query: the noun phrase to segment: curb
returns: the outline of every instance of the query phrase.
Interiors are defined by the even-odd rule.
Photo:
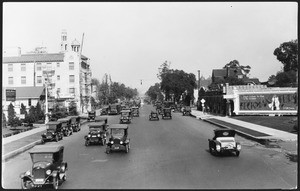
[[[28,150],[36,145],[41,143],[41,140],[36,140],[38,141],[35,141],[18,149],[6,154],[2,156],[2,161],[6,161],[11,158],[17,155],[26,151],[27,150]]]

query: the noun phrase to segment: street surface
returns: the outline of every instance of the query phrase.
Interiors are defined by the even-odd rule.
[[[64,159],[68,164],[68,179],[58,189],[174,189],[271,189],[281,188],[286,189],[295,188],[297,184],[297,164],[288,160],[279,148],[267,148],[237,135],[236,139],[243,145],[239,158],[234,155],[218,156],[211,155],[208,150],[208,139],[213,137],[213,130],[217,127],[192,117],[172,112],[172,119],[153,121],[148,121],[149,112],[155,108],[149,105],[145,105],[140,108],[140,117],[134,117],[129,128],[129,135],[131,148],[128,154],[124,152],[113,152],[109,154],[105,154],[105,147],[100,145],[93,145],[86,147],[84,143],[84,135],[88,133],[87,123],[82,126],[82,130],[69,137],[65,137],[59,143],[65,145]],[[25,152],[13,158],[2,164],[2,187],[6,189],[20,189],[20,173],[27,171],[31,168],[31,162],[29,154]],[[108,124],[119,123],[119,115],[114,116],[108,116]],[[53,142],[45,144],[58,144]]]

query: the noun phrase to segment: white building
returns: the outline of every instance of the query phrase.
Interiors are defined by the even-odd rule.
[[[43,87],[46,81],[48,85],[49,105],[50,110],[54,100],[62,102],[67,108],[70,101],[75,100],[77,104],[77,109],[79,113],[85,113],[91,109],[90,99],[91,93],[91,78],[90,59],[80,54],[80,43],[75,39],[70,45],[67,40],[67,32],[62,30],[61,39],[61,52],[57,53],[45,53],[23,54],[12,56],[11,55],[3,57],[2,84],[3,88],[26,87]],[[6,102],[6,106],[4,106],[4,110],[6,110],[9,103]],[[5,102],[5,95],[2,96]]]

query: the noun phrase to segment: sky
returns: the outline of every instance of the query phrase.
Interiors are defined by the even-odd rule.
[[[66,30],[70,44],[76,38],[80,43],[84,34],[82,54],[90,58],[92,77],[97,79],[101,82],[105,74],[109,74],[113,82],[118,82],[132,88],[137,88],[140,94],[145,93],[149,87],[160,81],[157,77],[159,67],[166,61],[170,64],[170,68],[192,73],[198,78],[198,70],[200,70],[200,75],[206,78],[212,75],[212,70],[221,68],[232,60],[238,60],[240,65],[251,66],[250,77],[257,78],[262,82],[267,81],[269,76],[274,75],[282,69],[282,65],[273,54],[274,50],[282,43],[297,39],[298,17],[298,7],[296,2],[148,2],[63,2],[50,2],[46,3],[38,2],[4,2],[3,7],[3,39],[2,44],[3,48],[10,47],[20,47],[23,55],[38,46],[46,46],[49,53],[56,53],[60,51],[61,34],[62,30]]]

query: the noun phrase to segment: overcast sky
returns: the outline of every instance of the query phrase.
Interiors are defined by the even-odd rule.
[[[60,3],[51,2],[45,3],[31,3],[3,3],[3,47],[21,47],[22,53],[30,52],[37,46],[46,46],[49,53],[56,53],[60,51],[61,33],[63,29],[67,30],[69,43],[76,38],[80,43],[84,32],[83,54],[91,59],[92,76],[101,81],[105,73],[111,74],[112,81],[123,83],[127,86],[138,89],[143,94],[150,86],[159,81],[156,76],[159,67],[166,60],[170,61],[172,69],[183,70],[188,73],[193,73],[197,76],[198,69],[205,78],[211,76],[213,69],[218,69],[233,60],[238,60],[241,65],[251,65],[250,77],[257,77],[261,81],[266,81],[270,75],[275,74],[281,69],[282,65],[273,54],[274,49],[284,42],[297,39],[298,8],[296,2],[255,2],[251,3],[241,2],[237,3],[225,2],[128,2]],[[144,84],[140,84],[142,78]]]

